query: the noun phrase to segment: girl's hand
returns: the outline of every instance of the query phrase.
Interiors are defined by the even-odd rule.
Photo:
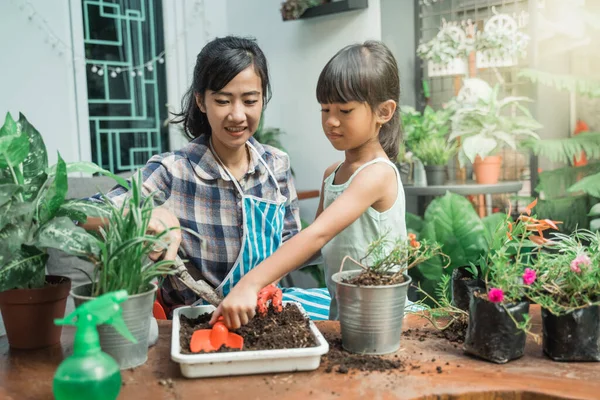
[[[148,231],[154,234],[159,234],[164,231],[169,230],[167,234],[162,237],[162,240],[169,244],[165,254],[165,249],[158,249],[150,254],[149,258],[156,262],[164,254],[164,260],[175,260],[180,245],[182,240],[182,236],[180,228],[180,223],[177,217],[170,211],[165,208],[157,207],[152,212],[151,218],[148,227]]]
[[[220,303],[219,307],[215,310],[209,324],[213,325],[220,316],[223,316],[225,325],[230,329],[237,329],[246,324],[255,316],[256,311],[257,299],[259,290],[248,284],[241,282],[236,285],[225,299]]]

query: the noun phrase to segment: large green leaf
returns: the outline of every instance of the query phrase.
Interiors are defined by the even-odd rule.
[[[420,288],[433,297],[437,299],[436,288],[441,279],[444,274],[444,270],[442,262],[439,256],[437,256],[420,264],[410,269],[409,274],[413,280],[413,285],[422,287]],[[434,306],[434,304],[427,299],[424,303]]]
[[[102,202],[74,199],[66,202],[62,205],[61,210],[66,211],[74,211],[81,212],[90,217],[110,217],[111,213],[111,209],[106,203]]]
[[[485,227],[486,234],[486,238],[489,244],[491,244],[493,235],[497,230],[500,226],[502,224],[506,221],[507,215],[503,213],[494,213],[487,216],[482,219],[482,221]]]
[[[568,192],[572,193],[575,192],[582,191],[594,197],[600,197],[600,173],[598,173],[593,175],[585,177],[576,183],[572,186],[568,188]]]
[[[26,188],[24,194],[25,200],[35,197],[47,178],[46,170],[48,166],[48,157],[45,144],[41,135],[35,127],[31,125],[24,115],[20,114],[18,121],[24,134],[27,135],[29,143],[29,152],[22,164],[23,168],[23,172],[24,184]]]
[[[22,245],[26,238],[27,233],[25,227],[23,226],[12,224],[6,224],[0,232],[0,267],[11,262],[17,251]]]
[[[451,258],[450,269],[467,265],[478,260],[480,255],[487,251],[486,229],[483,223],[468,200],[461,196],[453,193],[447,192],[445,196],[434,199],[426,210],[423,229],[421,233],[421,239],[439,242],[442,246],[442,251]]]
[[[481,134],[477,135],[464,138],[462,146],[463,151],[469,160],[473,163],[478,154],[483,159],[488,156],[498,145],[498,143],[495,139],[487,137]]]
[[[423,220],[421,217],[411,213],[407,212],[406,215],[406,224],[407,230],[409,233],[413,233],[418,236],[419,236],[424,224]]]
[[[44,286],[45,267],[48,255],[33,247],[23,246],[16,251],[8,264],[0,267],[0,292],[12,289],[27,288],[36,288]]]
[[[10,201],[13,197],[13,196],[17,194],[22,190],[22,186],[15,184],[0,184],[0,207],[4,205]]]
[[[26,158],[29,151],[29,143],[27,135],[22,132],[19,124],[14,121],[8,112],[6,118],[4,125],[0,129],[0,168],[15,167],[22,163]]]
[[[76,226],[70,218],[66,217],[58,217],[49,221],[40,228],[36,240],[36,246],[43,248],[53,248],[61,250],[68,254],[81,257],[85,257],[89,255],[98,255],[99,249],[97,239],[91,235],[82,228]]]
[[[69,163],[67,166],[67,173],[72,173],[79,172],[88,174],[92,174],[99,173],[99,174],[113,178],[118,184],[128,189],[131,188],[127,180],[114,174],[111,172],[100,167],[93,162],[83,162],[79,162]],[[56,172],[56,169],[54,165],[47,170],[48,174],[53,176]]]
[[[63,204],[65,200],[68,188],[67,171],[67,165],[58,153],[58,159],[54,176],[54,179],[50,185],[46,193],[42,195],[38,206],[40,223],[42,224],[54,217],[56,213]]]

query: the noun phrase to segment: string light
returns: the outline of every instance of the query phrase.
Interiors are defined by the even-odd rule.
[[[36,26],[36,28],[46,35],[44,42],[52,47],[57,53],[61,57],[67,54],[75,54],[74,49],[57,36],[48,23],[29,0],[18,2],[12,0],[12,3],[18,6],[19,10],[27,15],[28,21]],[[124,73],[128,74],[133,77],[143,77],[144,71],[153,72],[157,63],[163,65],[166,61],[166,50],[164,50],[152,58],[138,65],[127,67],[120,66],[116,67],[109,66],[110,60],[102,63],[91,64],[90,71],[100,76],[104,76],[105,73],[112,78],[117,78],[119,74]],[[165,47],[165,49],[173,48],[178,41],[192,28],[200,21],[202,22],[206,40],[210,38],[209,28],[210,24],[206,19],[204,0],[196,0],[193,7],[193,12],[189,13],[184,24],[186,28],[180,31],[176,36],[173,43]],[[87,63],[87,60],[82,55],[73,55],[73,61]]]

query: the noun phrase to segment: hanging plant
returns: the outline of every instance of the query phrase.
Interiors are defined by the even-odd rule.
[[[522,32],[518,31],[517,24],[513,18],[505,14],[497,14],[488,20],[485,25],[484,30],[477,33],[475,43],[475,50],[482,53],[488,58],[495,58],[500,59],[505,58],[524,57],[530,38],[530,37]]]
[[[441,64],[447,64],[458,58],[465,58],[473,49],[473,43],[472,39],[467,38],[465,33],[460,27],[444,22],[442,27],[436,36],[428,42],[420,44],[417,49],[417,55],[424,60],[430,61]]]
[[[284,21],[293,20],[299,19],[305,11],[309,8],[314,7],[330,1],[328,0],[287,0],[281,4],[281,10],[282,17]]]

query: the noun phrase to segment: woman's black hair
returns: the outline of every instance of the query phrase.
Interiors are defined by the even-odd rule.
[[[348,46],[339,51],[325,66],[319,77],[316,92],[319,103],[327,104],[338,103],[345,103],[353,101],[366,102],[374,112],[378,105],[390,99],[395,101],[397,106],[393,117],[381,127],[379,134],[379,140],[385,152],[391,160],[395,161],[398,155],[401,138],[401,132],[399,112],[400,84],[398,68],[395,58],[389,49],[382,43],[378,41],[367,41],[362,44],[356,44]]]
[[[182,111],[176,114],[171,123],[183,123],[185,135],[192,139],[205,135],[211,136],[211,128],[206,114],[200,111],[197,105],[195,95],[199,94],[204,97],[206,90],[219,91],[224,87],[237,75],[248,67],[253,66],[255,71],[261,79],[262,86],[263,108],[267,104],[271,96],[271,90],[267,62],[264,54],[254,39],[232,36],[217,38],[206,44],[197,57],[196,64],[194,69],[192,85],[182,99]]]

